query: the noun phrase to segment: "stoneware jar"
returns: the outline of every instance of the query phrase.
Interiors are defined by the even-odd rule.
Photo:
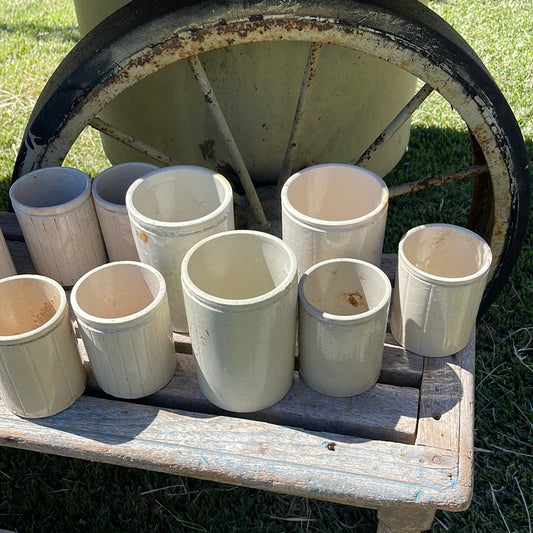
[[[289,178],[283,187],[281,193],[282,221],[282,237],[293,249],[297,257],[300,276],[311,266],[324,260],[344,257],[364,260],[379,267],[381,256],[387,215],[388,199],[388,189],[384,181],[377,175],[365,169],[346,164],[322,164],[303,169]]]
[[[17,274],[13,261],[5,240],[2,230],[0,228],[0,278],[12,276]]]
[[[229,411],[242,412],[256,411],[273,405],[287,394],[293,381],[296,322],[297,287],[297,267],[294,252],[280,239],[269,234],[253,231],[242,230],[227,232],[209,237],[192,247],[185,257],[182,266],[183,289],[191,339],[201,391],[214,404]]]
[[[132,234],[125,203],[126,192],[133,182],[158,168],[154,165],[141,162],[127,162],[109,167],[99,174],[92,182],[92,193],[108,256],[110,261],[139,260]]]
[[[54,279],[64,286],[70,287],[85,273],[91,269],[106,262],[107,256],[91,193],[91,182],[89,176],[79,170],[65,167],[50,167],[33,171],[21,177],[13,183],[9,192],[11,201],[36,270],[40,274]]]
[[[22,275],[0,279],[0,299],[3,309],[0,315],[0,395],[8,408],[21,417],[36,418],[51,416],[67,408],[79,398],[85,389],[86,377],[70,320],[66,294],[63,288],[54,280],[39,275]]]
[[[315,265],[306,271],[299,282],[299,370],[305,382],[314,389],[329,396],[344,397],[363,393],[377,383],[381,369],[385,334],[392,289],[389,280],[383,271],[371,264],[360,260],[343,258],[324,261]]]
[[[391,332],[398,342],[407,349],[415,353],[432,357],[452,355],[465,347],[468,343],[474,327],[492,260],[491,248],[480,236],[464,228],[447,224],[429,224],[410,229],[400,241],[398,251],[398,263],[391,317]]]
[[[167,384],[174,375],[176,362],[165,283],[161,274],[151,266],[136,262],[112,262],[90,271],[77,282],[72,291],[71,302],[94,375],[100,387],[106,392],[116,397],[129,399],[143,397],[155,392]]]
[[[233,205],[233,193],[230,183],[221,175],[206,168],[190,166],[177,166],[160,169],[137,181],[129,188],[126,197],[126,204],[137,250],[141,261],[151,265],[161,272],[166,282],[173,328],[177,331],[187,332],[187,324],[180,278],[180,265],[187,251],[196,243],[208,236],[234,228]]]

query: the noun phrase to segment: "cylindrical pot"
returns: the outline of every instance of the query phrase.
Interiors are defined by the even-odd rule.
[[[0,278],[2,278],[16,275],[17,273],[10,253],[5,240],[2,230],[0,228]]]
[[[319,392],[330,396],[345,397],[360,394],[371,388],[378,380],[381,369],[385,334],[392,289],[389,280],[383,271],[371,264],[360,260],[343,258],[324,261],[309,268],[299,281],[299,371],[306,383]]]
[[[91,194],[91,182],[89,176],[79,170],[65,167],[50,167],[33,171],[23,176],[13,183],[9,192],[11,201],[36,270],[40,274],[54,279],[64,286],[71,286],[85,273],[91,269],[106,262],[107,258],[104,244]]]
[[[22,275],[0,279],[0,299],[3,308],[0,317],[0,394],[7,407],[16,414],[23,417],[36,418],[51,416],[67,408],[79,398],[85,389],[86,377],[79,353],[70,319],[66,295],[62,287],[54,280],[36,275]]]
[[[165,278],[169,300],[172,326],[176,331],[187,332],[187,325],[180,276],[180,266],[185,255],[192,246],[207,236],[234,229],[233,204],[233,193],[230,183],[221,175],[206,168],[191,166],[173,166],[158,170],[132,184],[126,195],[126,204],[137,250],[141,261],[157,268]]]
[[[139,259],[133,238],[130,224],[125,204],[126,191],[133,182],[158,168],[157,166],[141,162],[127,162],[106,169],[97,176],[92,182],[92,193],[108,256],[110,261],[119,261],[128,260],[135,261]]]
[[[295,256],[288,246],[279,238],[260,232],[242,230],[223,233],[205,239],[191,248],[183,260],[182,269],[182,281],[191,339],[201,391],[214,404],[226,410],[237,412],[252,412],[271,406],[287,394],[293,382],[295,346],[297,292],[297,269]]]
[[[131,399],[143,397],[155,392],[167,384],[174,375],[176,362],[165,282],[161,274],[151,266],[137,262],[126,261],[110,263],[90,271],[77,282],[72,291],[71,302],[95,378],[102,390],[115,397]]]
[[[379,267],[381,256],[386,222],[388,202],[388,189],[384,181],[372,172],[352,165],[342,164],[321,164],[304,169],[289,178],[281,190],[282,226],[283,240],[293,248],[297,256],[299,277],[314,264],[329,259],[345,257],[364,260]]]
[[[407,349],[415,353],[432,357],[452,355],[467,345],[473,330],[492,260],[491,248],[480,236],[464,228],[446,224],[428,224],[411,229],[401,239],[398,250],[398,264],[391,316],[391,332],[398,342]]]

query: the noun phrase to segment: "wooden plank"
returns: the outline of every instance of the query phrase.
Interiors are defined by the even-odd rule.
[[[465,349],[453,356],[442,358],[426,358],[423,378],[421,388],[419,422],[416,444],[420,446],[435,446],[455,452],[458,458],[457,471],[458,485],[462,490],[457,504],[463,509],[467,508],[472,497],[473,483],[472,473],[473,463],[474,386],[475,380],[474,364],[475,358],[475,332],[473,332],[469,343]]]
[[[390,332],[386,332],[382,367],[379,379],[380,383],[400,386],[420,388],[421,383],[422,374],[424,366],[424,358],[406,350],[398,344]]]
[[[374,508],[399,502],[455,508],[456,458],[454,453],[433,447],[405,445],[310,431],[224,416],[202,414],[84,396],[68,409],[53,417],[37,420],[20,419],[0,405],[0,444],[25,449],[182,475],[302,496]]]
[[[0,227],[6,240],[23,241],[23,235],[17,220],[15,214],[11,212],[0,212]]]
[[[327,431],[348,435],[407,443],[415,443],[419,395],[418,389],[378,384],[364,394],[348,398],[334,398],[323,395],[308,387],[295,371],[293,386],[285,398],[273,406],[258,412],[241,414],[229,413],[211,404],[202,394],[198,384],[192,355],[176,353],[178,364],[176,374],[169,384],[157,392],[136,402],[159,407],[166,407],[208,414],[220,414],[317,431]],[[90,371],[90,365],[86,363],[88,371],[87,395],[103,398],[107,397],[98,386]],[[79,348],[83,358],[87,361],[83,345],[79,339]]]
[[[9,251],[13,260],[17,273],[18,274],[35,274],[35,268],[25,243],[20,241],[7,240],[6,243]]]

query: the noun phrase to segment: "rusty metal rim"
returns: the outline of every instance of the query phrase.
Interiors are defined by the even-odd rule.
[[[475,140],[476,165],[487,165],[489,178],[485,180],[487,186],[475,188],[470,224],[481,229],[493,250],[494,260],[489,287],[485,295],[483,308],[488,306],[509,274],[524,238],[529,210],[529,178],[526,153],[516,120],[496,85],[480,61],[462,39],[438,17],[416,1],[407,0],[400,8],[390,0],[375,2],[337,2],[327,3],[304,1],[292,3],[269,1],[245,9],[236,5],[222,6],[215,2],[196,2],[182,8],[175,8],[173,2],[165,0],[154,14],[136,0],[107,19],[80,42],[53,75],[35,107],[22,142],[13,175],[13,181],[33,168],[61,164],[72,144],[81,132],[111,100],[141,79],[171,63],[225,46],[275,40],[290,40],[337,45],[364,52],[389,62],[413,74],[439,93],[456,109],[468,126]]]

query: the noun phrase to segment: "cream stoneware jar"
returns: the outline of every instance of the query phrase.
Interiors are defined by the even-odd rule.
[[[190,248],[205,237],[234,228],[233,205],[233,193],[230,183],[220,174],[205,168],[190,166],[177,166],[160,169],[133,183],[126,194],[126,204],[137,251],[142,262],[152,265],[161,272],[166,282],[173,330],[187,332],[187,320],[185,312],[180,276],[180,266],[185,255]]]
[[[12,276],[17,274],[13,261],[5,240],[2,230],[0,228],[0,278]]]
[[[133,182],[158,168],[157,166],[141,162],[126,162],[106,169],[97,176],[92,183],[92,193],[108,256],[110,261],[139,260],[132,234],[125,203],[126,192]]]
[[[102,390],[115,397],[130,399],[143,397],[155,392],[167,384],[174,375],[176,362],[165,283],[161,274],[151,266],[136,262],[123,261],[107,264],[90,271],[77,282],[72,291],[71,304],[77,318],[84,345],[95,377]]]
[[[391,316],[391,331],[396,340],[407,349],[415,353],[432,357],[447,356],[456,353],[467,345],[474,328],[492,259],[490,247],[480,236],[464,228],[447,224],[429,224],[414,228],[407,232],[399,243],[397,272]]]
[[[308,268],[317,263],[328,259],[345,257],[364,260],[378,266],[380,264],[388,207],[388,189],[384,181],[377,175],[365,169],[346,164],[322,164],[303,169],[289,178],[283,187],[281,193],[282,221],[282,239],[291,246],[297,257],[300,277]]]
[[[344,397],[360,394],[371,388],[378,380],[381,369],[385,334],[392,289],[389,280],[383,271],[371,264],[360,260],[343,258],[324,261],[309,268],[299,281],[299,370],[305,382],[314,389],[329,396]]]
[[[64,286],[70,287],[85,273],[91,269],[106,262],[107,258],[105,247],[91,193],[91,182],[88,175],[79,170],[66,167],[50,167],[33,171],[21,177],[13,183],[9,192],[11,201],[36,270],[40,274],[54,279]]]
[[[296,325],[297,285],[297,268],[295,254],[281,239],[265,233],[242,230],[227,232],[209,237],[192,247],[185,257],[182,266],[182,280],[191,341],[195,358],[199,384],[202,392],[212,403],[228,411],[241,412],[257,411],[273,405],[285,396],[293,383]]]
[[[70,320],[66,294],[63,288],[54,280],[39,275],[21,275],[0,279],[0,299],[3,309],[0,315],[0,396],[10,410],[21,417],[36,418],[52,416],[72,405],[84,393],[86,377]]]

